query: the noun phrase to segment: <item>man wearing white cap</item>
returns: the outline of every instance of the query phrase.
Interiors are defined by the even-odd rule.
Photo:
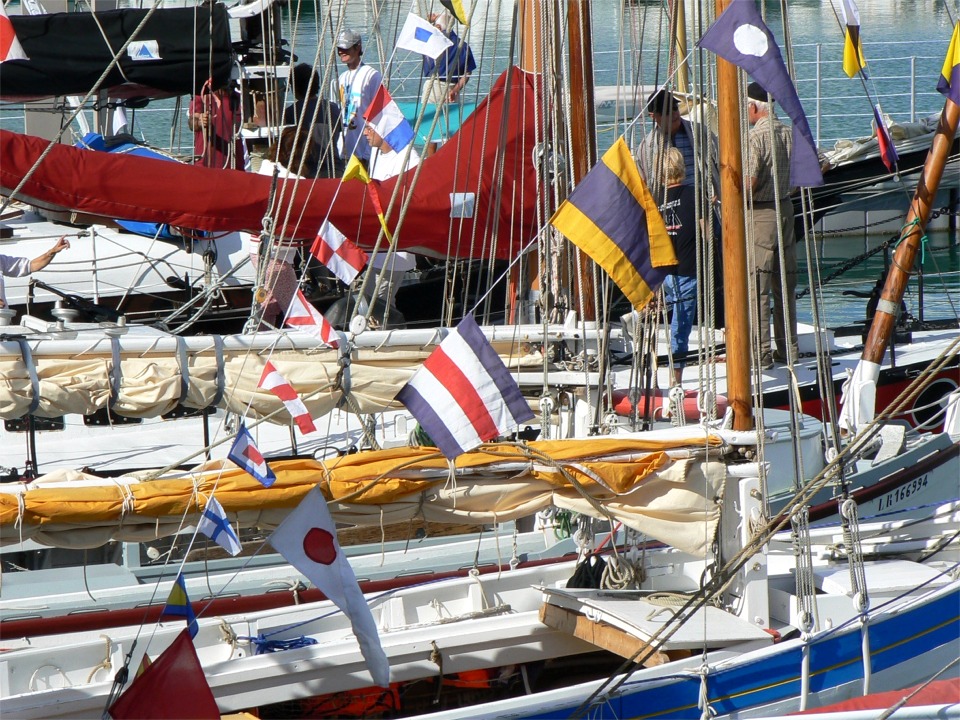
[[[382,77],[380,72],[362,62],[363,49],[360,34],[350,29],[344,29],[337,38],[337,52],[341,62],[345,63],[347,68],[339,77],[339,101],[343,114],[343,129],[341,157],[346,161],[353,154],[367,162],[370,156],[370,146],[363,135],[364,121],[363,115],[373,99],[382,81]]]

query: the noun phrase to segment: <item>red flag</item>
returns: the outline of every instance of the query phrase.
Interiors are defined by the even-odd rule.
[[[316,429],[309,411],[295,390],[290,384],[277,370],[271,362],[267,361],[257,387],[267,389],[279,398],[283,403],[303,434],[314,433]]]
[[[108,711],[113,720],[178,720],[184,718],[220,720],[221,714],[211,690],[205,679],[204,673],[188,631],[184,629],[170,646],[136,678],[127,690],[109,707]]]

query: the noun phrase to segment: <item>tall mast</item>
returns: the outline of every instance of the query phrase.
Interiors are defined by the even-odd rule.
[[[687,52],[685,12],[685,5],[684,0],[672,0],[670,14],[673,39],[672,47],[675,57],[671,65],[676,67],[674,87],[681,94],[686,94],[689,90],[689,66],[686,60]]]
[[[948,155],[957,130],[960,108],[951,99],[947,98],[905,221],[906,234],[902,237],[897,247],[891,269],[887,276],[862,354],[862,360],[880,366],[887,346],[892,335],[897,313],[909,279],[909,273],[915,262],[941,179]]]
[[[727,360],[727,392],[729,404],[734,414],[734,430],[748,430],[753,428],[752,401],[750,387],[750,347],[749,314],[743,310],[750,307],[747,289],[747,274],[740,119],[738,67],[717,56],[717,78],[720,188],[723,201],[722,216],[723,283],[725,310],[725,337]],[[735,0],[716,0],[716,16]]]
[[[596,162],[596,125],[594,111],[594,77],[592,32],[588,0],[568,0],[567,15],[569,34],[570,98],[570,125],[573,154],[572,159],[573,181],[579,183]],[[593,262],[582,254],[578,296],[584,299],[583,307],[579,308],[581,318],[585,320],[595,320],[595,309],[593,305]]]

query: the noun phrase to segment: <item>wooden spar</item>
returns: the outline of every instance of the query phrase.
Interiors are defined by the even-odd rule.
[[[570,123],[572,146],[575,151],[571,157],[574,183],[579,183],[596,162],[596,135],[592,33],[589,9],[589,0],[569,0],[567,16],[569,37],[570,95]],[[594,320],[596,316],[593,300],[593,262],[581,253],[581,268],[577,298],[583,298],[583,307],[579,307],[580,317],[585,320]]]
[[[880,365],[892,334],[899,308],[922,240],[953,140],[957,130],[960,107],[948,98],[945,103],[938,125],[911,203],[905,223],[905,235],[901,236],[890,271],[885,282],[862,354],[862,360]]]
[[[676,65],[676,72],[674,76],[674,87],[678,93],[685,94],[689,92],[689,66],[686,60],[687,51],[685,13],[685,0],[673,0],[671,4],[671,24],[673,37],[672,52],[676,54],[671,63],[671,69]]]
[[[538,0],[518,0],[517,4],[516,29],[518,36],[519,67],[524,71],[541,77],[540,89],[543,90],[544,66],[544,48],[543,37],[544,9]],[[538,266],[538,253],[530,252],[527,257],[514,265],[510,272],[508,280],[508,294],[510,306],[508,312],[508,322],[513,323],[527,322],[528,318],[521,316],[529,291],[541,289],[540,270]]]
[[[518,0],[519,51],[520,57],[520,66],[524,71],[542,75],[544,71],[544,55],[543,38],[544,8],[535,0]]]
[[[727,397],[734,414],[734,430],[748,430],[753,428],[752,403],[750,384],[750,348],[749,313],[743,310],[750,307],[747,289],[747,272],[740,121],[738,67],[717,56],[717,74],[720,192],[723,204],[722,215],[723,284],[725,308],[725,333],[727,364]],[[735,0],[717,0],[716,7],[717,16]]]

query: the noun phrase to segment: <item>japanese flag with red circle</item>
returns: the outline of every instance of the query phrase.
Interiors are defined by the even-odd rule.
[[[25,60],[29,59],[26,54],[15,33],[13,25],[6,13],[2,3],[0,3],[0,63],[10,60]]]
[[[381,687],[389,686],[390,666],[381,644],[374,619],[358,584],[353,570],[339,546],[333,521],[319,487],[314,487],[271,535],[270,543],[288,562],[306,577],[349,618],[363,656],[375,684]]]
[[[316,310],[298,288],[288,308],[284,322],[287,326],[298,328],[305,331],[316,337],[330,347],[337,348],[339,344],[336,332],[333,327],[320,312]]]

